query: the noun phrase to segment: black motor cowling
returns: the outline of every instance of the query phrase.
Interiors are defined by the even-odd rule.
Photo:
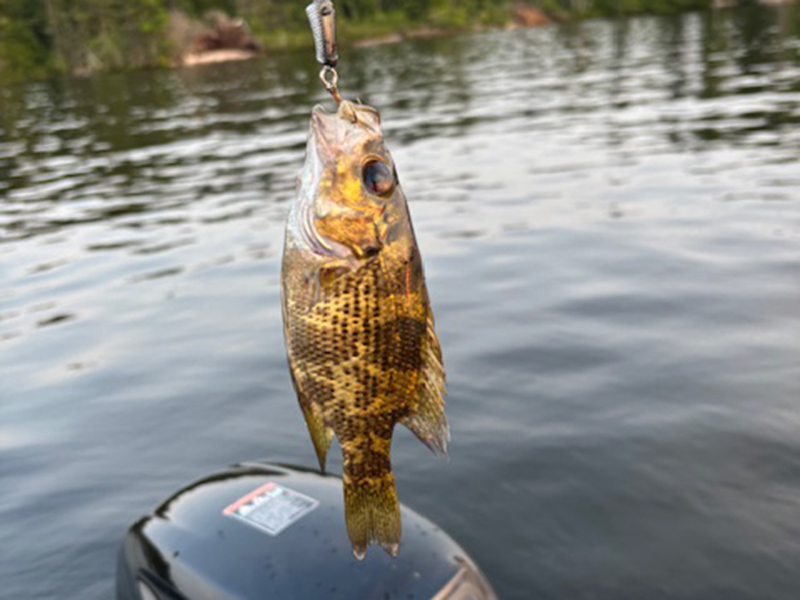
[[[401,554],[395,559],[374,546],[363,561],[355,560],[345,531],[341,482],[337,477],[265,463],[245,463],[190,484],[163,503],[154,513],[139,520],[129,529],[118,559],[117,600],[189,599],[194,600],[319,600],[324,599],[361,600],[417,599],[422,600],[497,600],[490,586],[463,550],[439,528],[407,508],[402,507],[403,534]]]

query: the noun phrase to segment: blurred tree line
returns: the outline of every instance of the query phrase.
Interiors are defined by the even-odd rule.
[[[175,44],[170,35],[171,22],[175,14],[198,20],[210,10],[221,10],[230,15],[243,17],[250,25],[254,33],[267,47],[287,44],[292,32],[297,32],[295,38],[310,41],[306,31],[305,8],[307,0],[0,0],[0,77],[4,80],[37,77],[53,72],[87,73],[97,70],[167,64],[174,58]],[[507,20],[509,7],[516,0],[335,0],[344,31],[381,34],[393,29],[421,23],[442,27],[463,27],[473,23],[499,23]],[[545,10],[564,14],[607,15],[647,12],[670,12],[710,6],[711,0],[532,0],[528,2]]]

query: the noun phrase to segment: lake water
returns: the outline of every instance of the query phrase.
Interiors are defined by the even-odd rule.
[[[341,74],[343,91],[379,107],[416,226],[450,381],[451,462],[437,460],[404,429],[395,434],[393,457],[402,501],[441,525],[475,557],[504,599],[793,599],[800,588],[800,10],[762,9],[484,33],[345,52]],[[116,550],[128,524],[189,481],[234,462],[262,458],[313,467],[317,464],[290,382],[283,346],[278,286],[283,223],[303,154],[309,110],[324,98],[313,59],[307,52],[189,70],[139,72],[0,89],[0,598],[101,600],[112,595]],[[339,472],[342,459],[333,451],[332,471]]]

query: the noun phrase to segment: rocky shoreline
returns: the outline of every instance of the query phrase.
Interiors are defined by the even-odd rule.
[[[207,16],[205,28],[192,30],[188,43],[184,44],[185,49],[174,61],[176,66],[191,66],[251,59],[262,53],[262,48],[250,33],[246,23],[240,19],[232,19],[218,11]],[[481,31],[491,29],[503,29],[510,30],[536,28],[568,20],[572,17],[561,13],[557,14],[524,4],[519,3],[510,7],[506,22],[493,26],[475,26],[464,28],[452,28],[423,25],[373,37],[361,37],[351,42],[352,47],[363,48],[400,43],[409,40],[440,37],[466,31]],[[739,4],[739,0],[714,0],[713,5],[715,9],[732,8]],[[758,0],[760,4],[773,5],[790,4],[798,0]]]
[[[210,23],[203,29],[192,32],[192,38],[184,45],[188,48],[175,60],[176,66],[192,66],[250,59],[261,54],[261,47],[251,35],[246,23],[240,19],[232,19],[221,13],[214,13],[206,20]],[[449,35],[461,30],[427,26],[418,27],[380,36],[358,39],[352,43],[352,47],[361,48],[400,43],[407,40],[433,38]],[[559,20],[539,9],[525,5],[519,4],[512,7],[505,29],[531,28],[546,25]],[[485,29],[487,27],[472,27],[474,31]]]

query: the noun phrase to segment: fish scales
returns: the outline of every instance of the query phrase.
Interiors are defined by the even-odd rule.
[[[381,137],[377,112],[345,101],[335,115],[315,108],[298,198],[289,213],[282,276],[282,291],[287,352],[295,388],[322,468],[334,434],[343,452],[346,524],[355,555],[361,559],[371,541],[376,541],[392,554],[398,552],[400,537],[399,505],[390,460],[391,437],[396,423],[404,423],[431,449],[445,454],[449,434],[443,400],[445,379],[422,267],[405,200]]]

